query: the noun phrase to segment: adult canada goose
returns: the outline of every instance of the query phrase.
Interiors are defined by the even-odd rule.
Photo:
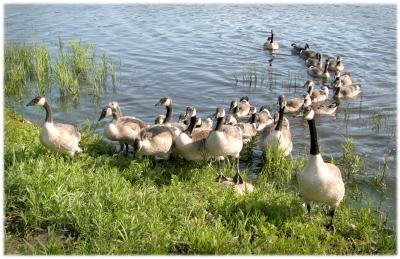
[[[274,34],[272,28],[271,30],[271,36],[269,37],[268,38],[264,45],[265,48],[271,50],[278,50],[279,48],[279,44],[278,42],[274,40]]]
[[[342,58],[339,56],[338,55],[336,60],[331,60],[329,61],[328,70],[334,72],[338,71],[342,71],[344,70],[344,66],[342,62]]]
[[[79,146],[79,142],[81,138],[81,135],[76,127],[72,125],[53,122],[52,110],[45,97],[41,96],[37,96],[26,105],[29,106],[39,106],[43,107],[46,111],[46,117],[40,133],[40,140],[43,145],[54,152],[58,152],[66,154],[72,157],[77,153],[83,152]]]
[[[133,143],[136,139],[141,129],[148,127],[148,125],[143,121],[139,119],[129,116],[121,116],[122,113],[118,110],[117,106],[113,105],[114,103],[112,102],[104,108],[103,108],[100,116],[98,122],[108,116],[112,116],[113,117],[112,121],[106,124],[104,128],[104,133],[105,137],[112,141],[118,141],[120,144],[120,151],[123,151],[125,145],[125,152],[127,153],[129,148],[128,145]]]
[[[297,45],[296,43],[292,43],[291,45],[292,49],[292,52],[296,54],[300,54],[301,50],[306,49],[310,48],[308,47],[310,46],[306,43],[305,45]]]
[[[247,116],[249,112],[250,108],[249,98],[247,96],[243,96],[240,100],[239,103],[237,100],[233,100],[231,103],[229,111],[237,118],[242,118]]]
[[[260,148],[264,151],[274,146],[278,146],[278,148],[282,150],[286,156],[290,154],[293,146],[291,134],[289,126],[287,127],[283,127],[284,114],[286,103],[284,96],[280,95],[278,99],[279,107],[280,107],[279,112],[279,118],[277,123],[274,129],[272,130],[268,127],[265,128],[262,133],[259,140],[259,144]]]
[[[322,66],[321,60],[322,56],[319,52],[317,53],[315,58],[309,58],[305,61],[305,65],[308,67],[313,66],[323,67]]]
[[[155,125],[141,130],[138,138],[134,142],[134,155],[141,154],[149,156],[153,156],[157,159],[169,159],[173,146],[173,142],[176,137],[176,133],[172,128],[163,124],[161,125]]]
[[[330,223],[326,226],[328,230],[332,231],[334,230],[333,219],[336,209],[344,197],[345,191],[345,187],[342,178],[340,169],[336,166],[330,163],[326,163],[324,162],[319,150],[318,140],[313,108],[307,107],[305,111],[304,116],[308,122],[310,134],[310,153],[309,158],[304,168],[299,177],[299,189],[301,197],[305,202],[307,207],[308,213],[310,213],[311,207],[311,202],[319,202],[328,205],[330,208],[329,214],[331,217]]]
[[[309,107],[310,107],[314,110],[315,114],[322,115],[332,115],[336,112],[338,105],[338,104],[336,101],[328,105],[319,103],[312,103],[310,95],[307,92],[304,96],[304,108]]]
[[[337,84],[337,81],[340,79],[342,86],[353,85],[351,77],[349,73],[343,73],[342,75],[340,71],[336,71],[335,74],[335,79],[333,83],[333,85]]]
[[[172,122],[172,114],[173,110],[172,105],[172,99],[169,97],[163,97],[154,105],[157,106],[162,106],[166,107],[166,113],[165,118],[162,124],[172,128],[175,133],[175,134],[177,137],[180,133],[181,132],[187,128],[187,127],[188,126],[183,123],[176,123]]]
[[[300,57],[304,59],[305,60],[309,58],[314,58],[316,57],[318,52],[313,50],[311,50],[308,48],[301,50],[300,53]]]
[[[250,122],[246,123],[242,122],[235,125],[239,127],[240,127],[242,131],[243,143],[245,144],[249,142],[253,136],[255,136],[257,132],[256,115],[256,109],[253,105],[250,109],[249,114],[251,115],[250,120]]]
[[[298,112],[303,105],[304,101],[304,98],[294,98],[286,101],[285,113],[294,113]]]
[[[352,98],[357,96],[361,91],[361,85],[357,84],[348,85],[343,87],[341,81],[337,81],[335,86],[334,89],[334,98]]]
[[[236,159],[236,165],[237,169],[233,180],[235,184],[242,184],[244,179],[240,176],[239,163],[239,156],[243,146],[242,135],[242,131],[240,127],[229,125],[224,125],[223,122],[225,115],[225,111],[223,107],[218,107],[215,112],[214,116],[217,120],[216,126],[214,130],[212,130],[207,139],[205,144],[207,152],[210,156],[215,157],[226,156],[230,156]]]
[[[308,89],[307,93],[310,94],[310,95],[312,102],[320,102],[325,100],[328,99],[329,93],[329,88],[326,86],[322,86],[321,89],[314,89],[314,83],[312,80],[308,80],[305,84],[306,87],[308,87]]]
[[[318,66],[310,66],[308,69],[309,74],[314,77],[321,78],[326,80],[329,79],[330,75],[327,69],[328,65],[328,59],[326,59],[323,70],[322,67]]]
[[[234,190],[238,195],[242,195],[246,193],[246,192],[250,193],[254,191],[254,187],[252,184],[245,182],[244,182],[240,184],[235,184],[232,178],[225,177],[222,172],[221,172],[219,176],[218,176],[216,180],[217,180],[218,184],[225,187],[234,186]]]
[[[178,136],[174,141],[174,146],[182,156],[184,158],[187,160],[193,160],[197,161],[201,160],[205,160],[208,158],[207,153],[205,147],[205,142],[211,131],[211,129],[199,129],[195,131],[194,130],[197,119],[196,118],[196,108],[188,106],[186,110],[186,116],[190,118],[190,122],[189,127]]]

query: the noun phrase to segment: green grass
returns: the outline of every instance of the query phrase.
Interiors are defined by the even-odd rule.
[[[39,143],[39,127],[26,122],[21,116],[5,108],[4,168],[5,254],[216,254],[396,254],[396,230],[385,225],[386,219],[382,211],[370,207],[356,208],[350,206],[351,195],[347,195],[337,211],[335,221],[336,233],[326,232],[324,225],[328,220],[323,206],[313,206],[311,219],[307,217],[295,184],[296,172],[301,166],[301,161],[286,162],[277,156],[269,162],[280,161],[281,165],[269,165],[269,168],[288,169],[286,173],[292,176],[290,183],[275,174],[260,174],[255,181],[251,181],[246,169],[243,173],[245,180],[254,183],[256,190],[252,193],[238,198],[232,189],[219,187],[214,181],[216,170],[204,163],[190,163],[176,157],[170,162],[156,162],[147,158],[130,159],[115,153],[115,147],[105,142],[101,136],[93,133],[94,125],[89,125],[81,130],[83,153],[73,159],[53,154]],[[235,173],[233,169],[225,173],[230,177]]]

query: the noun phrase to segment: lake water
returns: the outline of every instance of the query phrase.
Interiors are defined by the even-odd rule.
[[[317,126],[322,154],[340,158],[346,137],[351,137],[358,153],[365,155],[367,175],[374,175],[383,162],[386,153],[389,161],[387,176],[388,190],[384,196],[372,188],[368,188],[368,196],[364,200],[381,200],[384,208],[389,214],[391,222],[395,222],[396,200],[396,11],[396,5],[191,5],[6,5],[4,14],[5,42],[32,42],[33,33],[36,41],[48,44],[54,59],[57,52],[58,36],[65,40],[78,38],[84,42],[92,42],[98,52],[104,51],[119,63],[119,84],[115,93],[109,93],[102,98],[99,106],[86,95],[81,96],[79,108],[69,107],[67,111],[61,111],[57,90],[49,93],[56,120],[83,125],[88,120],[97,122],[102,106],[112,100],[118,101],[125,115],[134,115],[152,124],[156,115],[166,113],[154,104],[163,96],[171,96],[174,104],[174,119],[189,105],[194,105],[200,116],[205,117],[213,113],[218,105],[228,108],[231,100],[245,95],[249,96],[251,104],[256,106],[269,105],[275,109],[278,95],[283,94],[288,98],[299,97],[306,91],[301,86],[308,78],[304,61],[290,51],[290,43],[309,43],[310,47],[330,56],[340,55],[345,65],[345,71],[350,72],[354,82],[362,85],[362,95],[352,100],[343,100],[335,117],[317,117]],[[308,127],[301,117],[290,117],[294,145],[293,156],[308,153],[309,138]],[[275,33],[275,39],[281,44],[271,68],[267,65],[272,53],[262,48],[271,28]],[[41,122],[44,118],[44,113],[36,109],[15,105],[14,108],[35,122]],[[243,76],[257,72],[257,84],[243,82]]]

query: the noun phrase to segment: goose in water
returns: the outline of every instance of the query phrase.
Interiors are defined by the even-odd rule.
[[[335,74],[335,79],[333,83],[333,85],[336,85],[338,80],[340,80],[342,85],[342,86],[353,85],[351,77],[349,73],[343,73],[343,75],[340,71],[336,71]]]
[[[283,150],[285,156],[287,156],[291,153],[293,145],[292,142],[292,138],[289,126],[288,124],[287,127],[283,127],[284,114],[286,103],[284,96],[280,95],[278,99],[279,107],[280,107],[279,112],[279,116],[277,124],[272,131],[270,127],[266,127],[263,131],[260,137],[259,142],[260,149],[264,151],[272,147],[277,145],[279,149]]]
[[[306,48],[300,51],[300,55],[299,56],[305,60],[309,58],[316,58],[318,52],[313,50],[308,49],[310,48]]]
[[[322,115],[333,115],[336,111],[338,106],[338,102],[336,102],[336,101],[328,105],[319,103],[312,103],[310,95],[307,92],[304,96],[304,102],[303,109],[307,107],[311,107],[314,110],[315,114]]]
[[[305,166],[299,177],[299,190],[302,198],[306,204],[308,213],[310,214],[311,208],[311,202],[316,202],[328,205],[330,208],[329,214],[331,217],[330,223],[326,226],[329,231],[334,231],[333,220],[336,208],[338,207],[344,196],[345,192],[345,187],[342,178],[340,169],[333,164],[324,162],[319,150],[318,140],[313,108],[307,107],[304,114],[305,118],[308,122],[310,134],[310,141],[311,141],[309,158],[305,165]]]
[[[105,108],[103,108],[100,116],[98,120],[99,121],[107,117],[112,115],[113,118],[111,122],[107,123],[104,128],[104,136],[108,139],[112,141],[118,141],[120,144],[120,151],[123,151],[125,145],[125,152],[127,155],[129,148],[129,144],[133,145],[133,143],[138,137],[139,133],[143,128],[147,128],[148,126],[145,122],[141,120],[131,116],[121,116],[121,112],[115,104],[114,102],[110,102]]]
[[[207,160],[208,158],[207,153],[205,147],[205,142],[211,131],[211,129],[198,129],[194,131],[197,119],[196,116],[196,109],[190,106],[186,108],[186,117],[190,118],[190,123],[187,129],[181,133],[174,141],[174,145],[183,158],[187,160],[193,160],[197,161],[202,160]]]
[[[278,50],[279,48],[279,44],[278,42],[274,40],[274,34],[272,29],[271,31],[271,35],[264,44],[264,47],[269,50]]]
[[[319,78],[321,78],[325,80],[325,81],[329,79],[330,75],[327,69],[328,65],[328,59],[326,59],[323,70],[321,66],[310,66],[308,69],[309,74],[314,77]]]
[[[247,96],[244,96],[240,99],[239,103],[237,100],[233,100],[231,103],[229,111],[237,118],[242,118],[247,116],[249,112],[250,108],[249,99]]]
[[[256,116],[257,118],[256,109],[254,106],[252,106],[249,111],[250,117],[250,121],[247,123],[242,122],[235,125],[241,128],[242,132],[243,139],[243,143],[246,144],[249,142],[250,142],[251,138],[256,135],[257,131]]]
[[[322,68],[322,65],[321,60],[322,56],[319,52],[317,53],[315,58],[309,58],[305,61],[305,65],[308,67],[313,66],[317,66]]]
[[[234,184],[243,184],[243,180],[240,175],[239,164],[239,158],[243,145],[242,135],[242,131],[239,127],[231,125],[224,125],[223,121],[225,116],[225,111],[223,107],[218,107],[213,117],[217,118],[217,121],[215,129],[211,131],[207,139],[205,144],[207,152],[211,157],[215,157],[228,156],[232,157],[236,159],[236,174],[233,179]]]
[[[325,100],[328,99],[329,93],[329,88],[326,86],[322,86],[321,89],[314,89],[314,83],[312,80],[308,80],[305,84],[305,88],[306,86],[308,88],[307,93],[310,94],[310,95],[312,102],[320,102]]]
[[[257,115],[256,116],[257,131],[259,132],[263,130],[266,127],[274,123],[273,117],[271,115],[267,107],[265,106],[261,106]]]
[[[293,53],[297,54],[301,54],[300,53],[304,48],[305,50],[309,48],[309,45],[307,43],[304,45],[297,45],[296,43],[292,43],[291,45],[292,49],[291,49]]]
[[[163,97],[154,105],[157,106],[162,106],[166,107],[166,113],[165,118],[163,122],[163,125],[170,127],[175,133],[175,136],[178,136],[180,133],[181,132],[187,128],[187,127],[188,126],[183,123],[176,123],[172,122],[172,114],[173,110],[172,105],[172,99],[169,97]]]
[[[361,91],[361,85],[357,84],[348,85],[346,86],[342,86],[342,84],[340,80],[337,80],[334,89],[334,95],[333,97],[337,99],[338,98],[352,98],[358,96]]]
[[[81,135],[76,127],[72,125],[53,122],[52,110],[45,97],[41,96],[37,96],[26,105],[29,106],[40,106],[44,108],[46,112],[46,116],[44,124],[41,129],[40,136],[40,140],[43,145],[54,152],[66,154],[72,157],[77,153],[83,152],[79,146],[79,142],[81,138]]]
[[[328,70],[329,71],[335,72],[338,71],[340,72],[344,70],[344,66],[342,62],[342,58],[339,56],[338,55],[336,60],[331,60],[329,61]]]

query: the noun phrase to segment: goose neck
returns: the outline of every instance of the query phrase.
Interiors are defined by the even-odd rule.
[[[172,104],[167,106],[166,107],[167,110],[164,122],[164,124],[169,123],[172,121]]]
[[[312,155],[316,155],[320,154],[319,149],[317,134],[315,122],[315,120],[314,118],[310,120],[308,120],[308,122],[310,133],[310,154]]]
[[[217,120],[215,131],[221,131],[223,127],[223,123],[224,117],[219,117]]]
[[[277,124],[275,128],[276,131],[281,131],[282,129],[283,122],[284,112],[284,108],[285,107],[279,109],[279,118]]]
[[[48,101],[46,101],[43,107],[44,107],[46,111],[46,115],[45,122],[52,123],[53,123],[52,110],[50,106],[47,102]]]
[[[188,135],[191,135],[196,123],[196,115],[194,116],[192,116],[190,120],[190,123],[188,127],[185,131]]]

